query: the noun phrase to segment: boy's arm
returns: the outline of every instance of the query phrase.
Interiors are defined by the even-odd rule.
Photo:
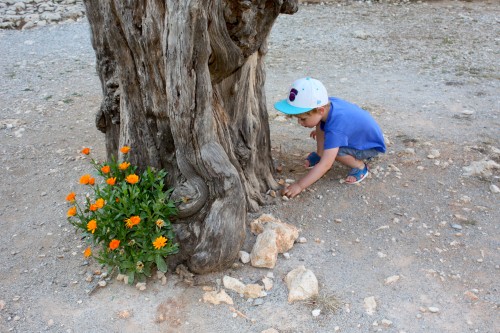
[[[332,166],[336,158],[339,148],[335,148],[329,149],[324,150],[323,154],[318,164],[313,167],[302,179],[283,190],[283,194],[287,196],[292,198],[299,194],[302,191],[322,177]]]

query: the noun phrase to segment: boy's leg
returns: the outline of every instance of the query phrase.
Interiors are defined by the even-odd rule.
[[[351,155],[347,155],[339,156],[337,154],[336,160],[345,165],[351,168],[356,168],[360,169],[364,168],[364,162],[355,158],[355,157]]]
[[[360,169],[358,170],[351,170],[350,174],[345,178],[346,183],[354,183],[359,180],[355,176],[351,175],[354,171],[364,170],[366,164],[362,160],[371,158],[376,156],[380,153],[374,149],[364,150],[362,151],[345,147],[341,147],[337,156],[336,160],[345,165],[353,169]],[[356,174],[356,172],[353,173]]]
[[[359,172],[365,168],[365,163],[362,161],[357,159],[353,156],[349,155],[344,155],[342,156],[337,156],[336,160],[345,165],[351,168],[350,172],[345,179],[344,179],[346,183],[353,183],[358,182],[358,180],[355,176],[351,175],[351,173],[357,174],[353,171]],[[361,179],[359,181],[361,181],[365,176],[364,174]]]

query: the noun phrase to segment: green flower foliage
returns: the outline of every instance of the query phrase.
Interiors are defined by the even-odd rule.
[[[95,168],[102,182],[98,184],[90,174],[80,177],[80,184],[90,187],[91,195],[84,196],[79,203],[74,192],[70,193],[66,199],[72,205],[67,212],[68,222],[84,233],[90,245],[84,252],[85,257],[92,256],[99,262],[111,268],[117,267],[122,274],[127,274],[130,285],[137,279],[141,280],[150,276],[154,267],[163,272],[168,271],[164,258],[178,252],[178,244],[173,242],[175,236],[169,218],[176,214],[175,203],[169,198],[173,189],[165,190],[164,180],[166,175],[165,170],[156,170],[149,168],[140,175],[136,174],[137,168],[126,161],[119,163],[114,160],[108,163],[99,163],[91,158],[91,163]],[[126,159],[129,148],[123,146],[121,150]],[[90,149],[86,148],[81,152],[86,155],[90,155]]]

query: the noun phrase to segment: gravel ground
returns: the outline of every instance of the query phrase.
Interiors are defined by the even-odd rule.
[[[106,288],[97,288],[99,265],[82,259],[83,243],[65,218],[65,194],[78,189],[78,176],[91,170],[77,151],[88,145],[102,158],[105,138],[94,127],[94,114],[101,100],[101,91],[94,64],[95,57],[89,41],[89,27],[84,21],[20,31],[0,31],[0,169],[0,223],[2,230],[0,237],[0,332],[260,332],[271,327],[283,332],[499,332],[499,194],[494,193],[500,179],[499,102],[500,6],[493,2],[443,2],[404,4],[337,3],[302,7],[296,15],[279,17],[270,37],[266,86],[274,157],[283,170],[276,178],[297,179],[304,174],[302,159],[314,146],[306,130],[272,110],[273,102],[286,96],[286,89],[295,78],[310,75],[323,81],[330,94],[355,102],[370,111],[380,123],[388,141],[388,153],[373,162],[371,177],[356,187],[339,183],[348,170],[337,165],[308,191],[287,202],[278,197],[261,210],[300,228],[308,243],[294,245],[288,260],[281,255],[274,270],[258,269],[245,265],[197,278],[196,286],[189,286],[176,274],[168,275],[166,285],[152,278],[143,292],[109,278]],[[258,281],[272,271],[275,285],[259,305],[228,291],[236,304],[215,306],[201,302],[203,285],[215,285],[225,274],[240,278],[246,283]],[[319,280],[321,299],[316,304],[300,303],[288,304],[284,275],[301,264],[313,271]],[[371,315],[365,307],[365,299],[373,297],[377,305]],[[253,237],[249,236],[245,249],[250,252]],[[467,175],[470,165],[476,166],[475,174]],[[320,316],[312,316],[313,309],[322,309]],[[398,276],[398,280],[388,284],[386,278]],[[249,221],[261,214],[249,214]]]

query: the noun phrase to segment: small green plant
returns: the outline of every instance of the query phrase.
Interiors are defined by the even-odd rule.
[[[84,250],[84,257],[93,257],[100,263],[105,265],[109,268],[117,267],[120,273],[128,275],[128,283],[132,284],[137,279],[141,280],[150,276],[154,267],[163,272],[168,271],[164,258],[178,252],[178,244],[172,242],[175,236],[169,218],[176,214],[175,203],[169,199],[172,190],[165,191],[164,179],[167,173],[163,170],[154,170],[149,168],[140,175],[136,174],[137,167],[130,165],[126,158],[130,148],[125,146],[120,149],[126,160],[120,163],[113,160],[108,163],[99,163],[91,157],[90,161],[103,181],[100,185],[91,174],[85,174],[80,179],[80,184],[89,187],[91,194],[84,197],[79,203],[74,192],[69,193],[66,199],[71,205],[67,213],[68,221],[83,232],[91,245]],[[81,152],[85,155],[90,155],[90,148],[84,148]]]

